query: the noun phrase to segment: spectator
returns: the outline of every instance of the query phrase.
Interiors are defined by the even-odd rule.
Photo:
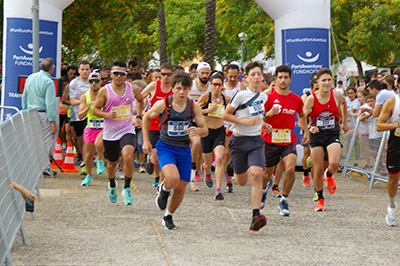
[[[129,74],[133,75],[134,74],[137,72],[137,68],[138,64],[136,61],[132,60],[130,62],[129,60],[128,66],[128,70]]]

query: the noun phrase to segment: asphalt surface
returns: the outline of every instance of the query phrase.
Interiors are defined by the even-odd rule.
[[[200,191],[193,193],[188,185],[183,203],[173,217],[177,230],[165,230],[161,223],[163,213],[155,205],[156,189],[151,186],[155,177],[138,173],[135,168],[132,193],[135,201],[132,206],[124,206],[121,194],[123,181],[117,183],[119,197],[117,203],[111,204],[107,197],[107,178],[105,174],[95,175],[89,187],[80,187],[83,177],[78,174],[59,173],[55,179],[46,178],[46,187],[40,190],[44,199],[35,202],[36,221],[29,215],[25,216],[24,224],[29,243],[25,247],[17,237],[11,252],[14,265],[400,265],[400,238],[399,227],[386,226],[385,218],[388,201],[385,184],[379,183],[369,190],[367,179],[357,175],[349,175],[343,179],[336,173],[337,193],[331,196],[324,190],[326,211],[314,212],[313,187],[302,187],[302,173],[296,173],[296,180],[288,201],[291,214],[287,217],[280,216],[277,207],[279,199],[268,193],[266,206],[262,212],[268,218],[268,224],[258,232],[249,231],[252,213],[249,183],[244,188],[234,184],[234,193],[224,193],[224,201],[213,201],[215,186],[211,189],[200,183]]]

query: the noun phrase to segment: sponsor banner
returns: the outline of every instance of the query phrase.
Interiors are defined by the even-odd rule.
[[[310,89],[310,76],[321,68],[325,67],[329,68],[330,57],[329,50],[330,47],[329,30],[324,28],[300,28],[296,29],[286,29],[282,30],[282,64],[287,65],[292,69],[292,81],[290,85],[290,90],[299,96],[303,95],[303,89]],[[296,123],[294,131],[298,137],[298,143],[301,139],[299,134],[300,130]]]
[[[6,70],[3,83],[4,89],[2,92],[3,104],[6,106],[14,106],[21,110],[21,101],[22,93],[18,93],[18,75],[28,75],[32,74],[33,57],[32,30],[32,20],[23,18],[7,18],[6,49],[6,55],[5,66]],[[57,56],[57,44],[58,22],[42,20],[40,20],[39,29],[40,40],[39,51],[39,63],[44,59],[48,57],[53,58],[55,67],[58,67]],[[10,117],[15,112],[5,109],[3,119],[4,120]],[[53,73],[53,77],[55,78],[56,68]]]

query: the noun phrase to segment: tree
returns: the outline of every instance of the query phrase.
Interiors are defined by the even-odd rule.
[[[165,24],[165,10],[164,6],[163,1],[158,1],[158,22],[159,26],[158,31],[159,48],[160,60],[160,65],[162,65],[168,62],[167,53],[167,40]]]
[[[204,60],[210,64],[212,67],[214,64],[214,56],[215,34],[215,16],[216,4],[216,0],[206,0],[206,8],[205,29],[204,54]]]

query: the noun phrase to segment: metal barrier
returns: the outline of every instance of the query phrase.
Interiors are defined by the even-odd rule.
[[[376,131],[376,127],[377,117],[370,117],[367,123],[361,121],[353,115],[349,113],[348,119],[355,121],[355,124],[350,143],[347,148],[344,140],[343,156],[341,160],[342,172],[342,177],[345,177],[348,173],[353,172],[366,176],[371,181],[369,185],[371,189],[375,183],[379,181],[387,183],[388,179],[385,160],[386,156],[384,152],[387,141],[388,132],[380,132]],[[362,150],[364,156],[359,156]]]
[[[14,182],[21,185],[32,192],[36,190],[37,197],[40,199],[40,192],[38,186],[39,178],[44,185],[43,171],[50,166],[47,149],[45,143],[37,110],[24,110],[13,115],[7,120],[0,124],[0,216],[1,220],[0,225],[0,264],[13,265],[10,253],[12,246],[16,236],[20,236],[25,245],[28,243],[22,222],[25,214],[25,202],[16,190],[10,193],[9,182]]]

